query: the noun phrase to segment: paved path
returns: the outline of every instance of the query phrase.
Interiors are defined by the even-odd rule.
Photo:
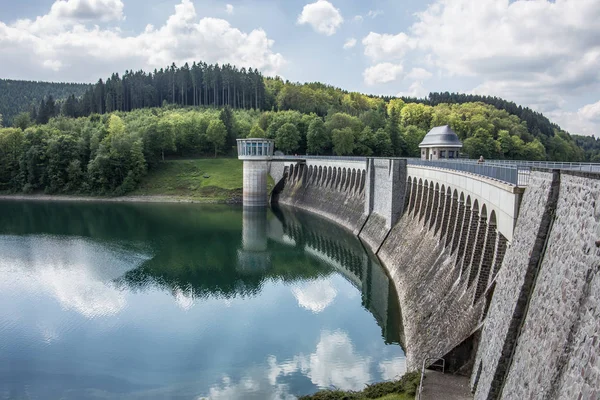
[[[469,386],[469,378],[463,376],[448,374],[449,373],[443,374],[439,372],[426,369],[421,400],[472,400],[473,396],[470,391]]]

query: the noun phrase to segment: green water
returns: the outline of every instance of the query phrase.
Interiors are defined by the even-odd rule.
[[[219,399],[287,399],[330,387],[357,390],[372,382],[392,378],[405,372],[405,356],[399,344],[400,317],[395,291],[376,259],[366,252],[357,239],[335,225],[313,216],[288,210],[256,212],[233,207],[187,205],[18,202],[0,201],[0,399],[108,399],[196,399],[205,397]]]

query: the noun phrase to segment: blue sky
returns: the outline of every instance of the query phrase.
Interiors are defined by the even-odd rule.
[[[0,78],[90,82],[127,69],[152,69],[170,64],[198,60],[257,67],[269,75],[279,75],[294,82],[320,81],[350,90],[376,94],[425,96],[429,91],[451,91],[497,95],[542,112],[573,133],[600,135],[600,23],[600,2],[596,0],[432,0],[428,2],[408,0],[113,0],[0,0],[0,52],[5,62],[0,63]]]

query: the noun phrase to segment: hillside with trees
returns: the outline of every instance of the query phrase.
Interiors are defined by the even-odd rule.
[[[30,113],[33,120],[37,119],[36,113],[41,101],[50,97],[60,101],[72,96],[79,98],[86,92],[91,85],[87,84],[42,82],[0,79],[0,114],[3,118],[3,122],[4,126],[11,126],[16,115],[23,112]]]
[[[219,155],[233,155],[236,137],[266,137],[274,139],[276,148],[284,153],[419,157],[418,145],[431,127],[449,123],[464,143],[463,154],[471,158],[518,159],[570,161],[599,160],[600,143],[596,138],[573,137],[540,114],[501,99],[477,96],[433,93],[426,99],[386,98],[347,92],[321,83],[294,84],[277,78],[265,78],[256,70],[199,63],[179,68],[173,66],[148,74],[143,72],[114,74],[105,82],[101,80],[79,96],[73,94],[58,102],[52,94],[41,100],[35,111],[21,113],[13,117],[12,128],[0,129],[0,191],[13,192],[81,193],[119,195],[134,190],[147,171],[157,167],[168,157],[215,157]]]

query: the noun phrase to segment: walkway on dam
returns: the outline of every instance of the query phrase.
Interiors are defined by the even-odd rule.
[[[472,400],[473,396],[469,389],[469,378],[462,376],[430,370],[425,370],[425,378],[423,382],[423,390],[420,397],[420,400]]]

